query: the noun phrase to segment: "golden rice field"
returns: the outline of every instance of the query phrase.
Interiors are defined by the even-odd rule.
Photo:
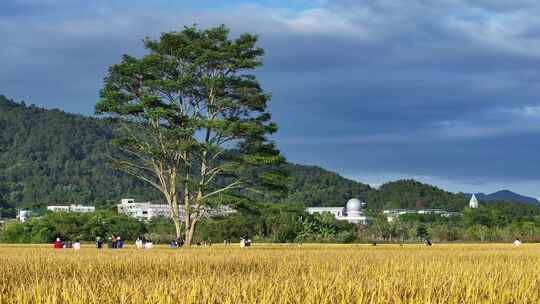
[[[132,249],[98,251],[90,246],[78,252],[68,249],[56,251],[47,246],[0,246],[0,303],[506,303],[540,303],[540,245],[526,244],[520,248],[513,248],[508,244],[472,245],[436,245],[430,248],[419,245],[382,245],[374,247],[365,245],[314,245],[294,246],[257,244],[250,248],[216,246],[190,249],[177,249],[159,248],[143,251]]]

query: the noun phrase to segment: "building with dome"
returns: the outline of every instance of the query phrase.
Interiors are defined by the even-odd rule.
[[[317,213],[321,214],[327,212],[331,214],[338,220],[345,220],[350,223],[359,224],[364,224],[364,225],[368,223],[368,218],[363,212],[367,204],[356,198],[353,198],[348,200],[346,207],[308,207],[306,211],[310,214],[314,214]]]

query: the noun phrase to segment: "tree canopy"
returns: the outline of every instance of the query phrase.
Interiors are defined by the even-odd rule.
[[[179,239],[184,224],[186,243],[190,245],[196,224],[208,209],[225,200],[231,203],[246,192],[269,193],[268,189],[276,193],[285,186],[282,170],[275,170],[284,160],[268,137],[278,129],[267,109],[269,95],[264,92],[254,75],[249,73],[262,64],[263,49],[256,46],[257,37],[250,34],[243,34],[234,39],[229,38],[229,29],[224,26],[202,30],[192,25],[179,32],[163,33],[159,40],[144,39],[144,45],[148,52],[141,59],[125,54],[121,62],[110,67],[96,109],[97,113],[111,115],[121,126],[116,145],[120,152],[113,157],[119,169],[149,184],[163,194],[164,198],[170,206]]]

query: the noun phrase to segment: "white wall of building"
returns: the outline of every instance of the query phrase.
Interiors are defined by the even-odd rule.
[[[120,204],[117,205],[117,209],[119,214],[123,214],[142,220],[150,220],[156,217],[171,217],[172,215],[169,205],[165,204],[156,204],[149,202],[136,203],[134,199],[122,199]],[[227,206],[222,206],[222,207],[205,211],[208,216],[223,216],[237,212],[235,210]],[[179,215],[181,218],[185,216],[184,208],[181,204],[179,207]]]
[[[308,207],[306,211],[310,214],[314,214],[316,213],[321,214],[326,212],[330,213],[335,217],[342,217],[346,215],[346,212],[344,207]]]
[[[132,199],[122,199],[120,204],[117,205],[117,209],[119,214],[123,214],[142,220],[149,220],[156,217],[171,217],[171,211],[169,206],[164,204],[154,204],[150,202],[137,203]]]
[[[400,216],[406,214],[414,214],[429,215],[427,214],[438,215],[444,217],[448,217],[458,215],[458,213],[452,212],[446,211],[448,210],[438,209],[422,209],[418,210],[406,209],[386,209],[388,210],[383,210],[383,215],[387,218],[388,222],[392,222]]]
[[[19,210],[16,217],[19,222],[23,223],[27,221],[28,221],[31,216],[32,212],[29,210]]]
[[[47,210],[53,212],[67,212],[82,213],[95,212],[95,208],[96,207],[92,206],[74,205],[71,205],[67,206],[47,206]]]

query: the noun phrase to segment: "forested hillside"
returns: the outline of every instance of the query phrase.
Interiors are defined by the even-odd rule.
[[[448,209],[454,211],[462,210],[468,204],[468,198],[458,194],[451,193],[430,185],[421,183],[414,180],[401,180],[384,184],[376,191],[371,191],[366,199],[372,203],[373,207],[377,209],[388,208],[405,208],[409,209],[422,208],[439,208]]]
[[[287,166],[289,174],[289,195],[286,201],[293,203],[302,203],[308,206],[344,206],[349,198],[355,197],[359,197],[363,199],[367,199],[370,191],[374,190],[367,185],[347,179],[337,174],[315,166],[308,166],[291,164]]]
[[[106,155],[109,140],[113,137],[111,128],[102,121],[78,115],[68,114],[58,110],[48,110],[16,103],[0,95],[0,201],[3,207],[40,206],[51,204],[59,204],[82,203],[96,205],[104,204],[112,200],[117,200],[123,196],[133,196],[139,198],[155,197],[155,193],[145,185],[110,168]]]
[[[111,168],[107,159],[109,143],[113,136],[112,128],[102,120],[67,113],[57,110],[49,110],[17,103],[0,95],[0,165],[0,200],[5,216],[7,207],[18,207],[43,206],[49,204],[63,204],[78,203],[101,205],[117,201],[122,197],[134,197],[138,199],[156,199],[160,196],[146,185]],[[291,194],[285,201],[290,202],[299,202],[309,206],[327,206],[344,205],[347,199],[370,190],[369,186],[346,179],[334,173],[315,167],[296,165],[287,165]]]
[[[146,185],[111,168],[107,159],[109,143],[113,135],[112,128],[102,120],[67,113],[57,110],[47,110],[14,102],[0,95],[0,212],[5,215],[13,214],[14,207],[38,207],[50,204],[65,204],[76,203],[96,205],[103,205],[117,202],[120,198],[129,196],[138,199],[160,199],[159,195]],[[350,197],[358,197],[366,201],[371,208],[412,208],[416,207],[462,209],[467,200],[459,195],[446,192],[437,188],[413,181],[401,181],[385,184],[378,190],[371,188],[367,185],[347,179],[318,167],[289,164],[287,168],[289,172],[289,183],[290,194],[283,202],[290,203],[299,203],[309,206],[343,206]]]

